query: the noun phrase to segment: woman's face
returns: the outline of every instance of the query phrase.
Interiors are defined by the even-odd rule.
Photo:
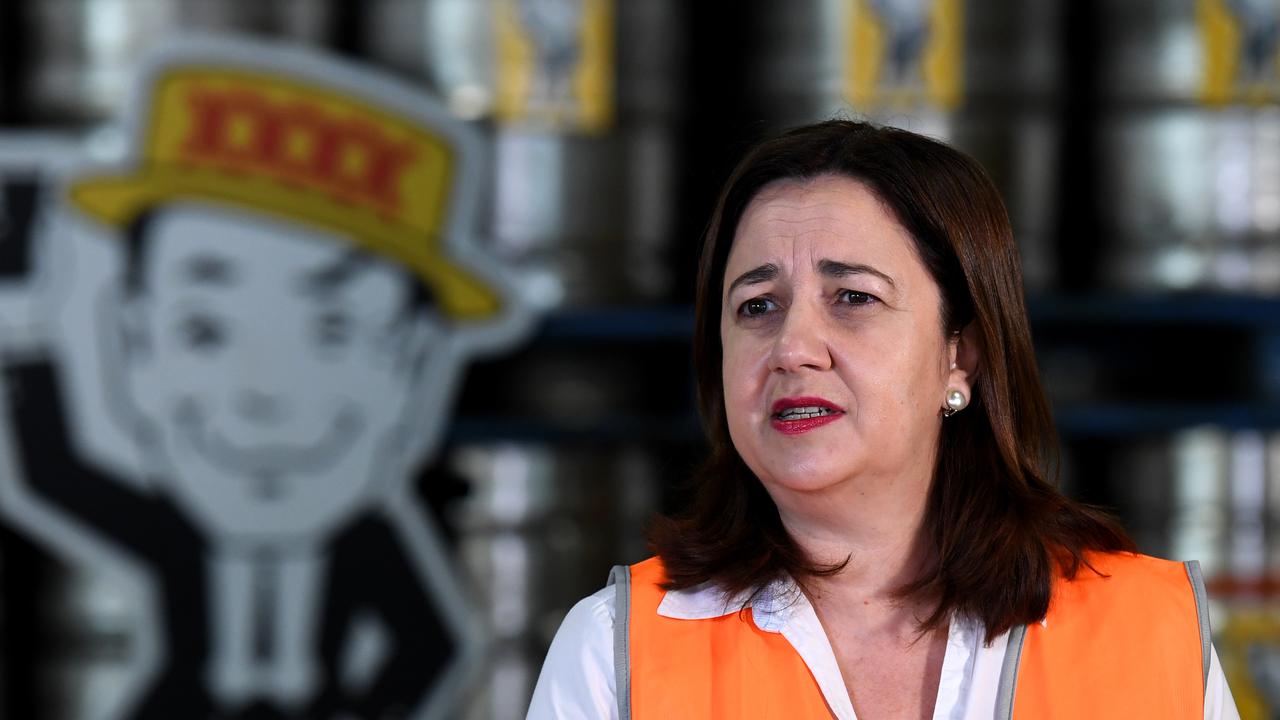
[[[780,180],[765,187],[749,204],[739,223],[726,267],[721,325],[725,403],[731,439],[741,456],[778,502],[778,490],[817,491],[850,481],[917,492],[930,481],[947,388],[970,392],[964,369],[954,369],[956,346],[941,328],[940,290],[918,256],[913,239],[872,192],[855,179],[824,175],[813,180]]]

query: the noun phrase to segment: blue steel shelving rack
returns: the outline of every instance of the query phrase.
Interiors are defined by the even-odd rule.
[[[1249,383],[1258,389],[1252,398],[1194,402],[1158,401],[1065,403],[1054,408],[1058,427],[1063,436],[1123,436],[1166,432],[1199,425],[1215,425],[1227,429],[1280,429],[1280,299],[1221,295],[1092,295],[1031,297],[1028,303],[1038,347],[1052,344],[1059,329],[1069,326],[1104,339],[1117,337],[1134,329],[1178,334],[1206,328],[1240,334],[1253,357],[1245,359],[1255,375]],[[645,417],[624,412],[608,419],[559,420],[460,414],[448,434],[451,443],[480,442],[505,440],[553,443],[605,442],[637,438],[676,442],[698,442],[701,430],[694,408],[691,376],[683,386],[688,396],[685,413]],[[687,348],[693,321],[693,310],[688,305],[559,311],[546,318],[535,333],[534,343],[566,343],[580,346],[631,345],[659,342]]]

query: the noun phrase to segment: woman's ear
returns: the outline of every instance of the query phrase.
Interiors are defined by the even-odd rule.
[[[948,354],[950,362],[947,388],[961,390],[968,398],[972,399],[972,389],[980,370],[982,351],[980,338],[975,323],[971,322],[962,329],[952,334],[948,342]]]

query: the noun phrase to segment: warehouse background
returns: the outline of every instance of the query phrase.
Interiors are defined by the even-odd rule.
[[[469,720],[522,718],[547,644],[569,606],[602,585],[610,565],[644,558],[643,524],[653,512],[675,507],[704,446],[693,405],[689,342],[695,252],[720,183],[751,141],[789,125],[841,115],[866,117],[941,137],[978,157],[1003,190],[1021,248],[1037,348],[1063,441],[1063,484],[1073,496],[1114,508],[1146,553],[1201,561],[1213,595],[1216,641],[1243,716],[1262,719],[1280,713],[1280,238],[1280,5],[1242,0],[743,0],[731,3],[654,0],[7,0],[0,10],[0,304],[32,274],[32,236],[42,197],[71,157],[112,157],[137,61],[158,43],[194,32],[226,34],[306,47],[361,64],[435,96],[488,146],[478,232],[483,248],[512,269],[536,324],[522,345],[467,367],[442,451],[417,474],[414,508],[438,527],[484,636],[482,660],[459,692]],[[0,717],[67,720],[108,716],[129,690],[142,612],[118,576],[76,563],[13,522],[0,527]],[[38,328],[0,327],[19,348]]]

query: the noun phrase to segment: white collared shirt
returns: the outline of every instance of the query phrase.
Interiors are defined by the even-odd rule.
[[[528,712],[528,720],[617,720],[618,716],[613,658],[613,628],[615,613],[615,588],[607,587],[577,603],[566,616],[547,654]],[[1008,637],[1002,634],[988,646],[984,645],[981,623],[956,617],[950,624],[934,712],[933,720],[986,720],[994,717],[997,690]],[[777,581],[760,592],[751,605],[753,620],[761,630],[782,634],[796,650],[816,680],[835,719],[857,720],[831,646],[812,606],[792,581]],[[712,587],[667,592],[657,610],[661,616],[690,620],[714,618],[737,611],[742,605],[742,598],[727,599]],[[1240,720],[1215,650],[1213,650],[1203,712],[1206,720]]]

